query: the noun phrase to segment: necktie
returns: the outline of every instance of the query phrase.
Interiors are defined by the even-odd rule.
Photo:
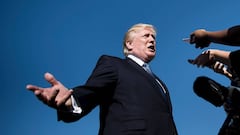
[[[146,62],[145,64],[144,62],[143,67],[148,73],[154,77],[154,76],[148,64]]]
[[[166,94],[165,96],[166,91],[163,86],[161,82],[157,79],[151,70],[149,65],[146,63],[145,62],[142,66],[145,70],[146,71],[153,77],[154,77],[155,81],[156,80],[160,87],[160,91],[162,92],[164,98],[166,98]]]

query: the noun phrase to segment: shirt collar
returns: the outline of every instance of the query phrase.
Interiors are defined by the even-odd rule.
[[[127,57],[131,59],[137,63],[138,65],[143,66],[144,63],[146,63],[139,58],[131,54],[130,53]]]

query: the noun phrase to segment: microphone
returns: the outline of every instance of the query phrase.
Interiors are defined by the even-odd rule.
[[[213,80],[209,78],[204,76],[199,76],[194,82],[193,87],[195,94],[202,98],[206,100],[215,106],[218,107],[222,106],[228,96],[228,88],[225,87]]]
[[[193,88],[195,93],[200,97],[206,100],[215,106],[218,107],[222,106],[224,103],[224,108],[227,113],[227,116],[219,131],[218,135],[238,135],[240,132],[239,123],[240,125],[240,88],[238,87],[231,86],[229,87],[225,87],[221,85],[215,81],[209,78],[204,76],[200,76],[194,81]]]

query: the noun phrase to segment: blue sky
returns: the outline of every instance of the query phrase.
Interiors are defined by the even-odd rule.
[[[217,108],[206,101],[198,97],[193,93],[192,84],[196,77],[204,75],[209,77],[226,86],[230,83],[228,79],[206,68],[198,68],[187,63],[187,59],[194,58],[203,50],[197,49],[192,46],[182,42],[182,38],[187,37],[194,30],[200,28],[204,28],[208,30],[220,30],[240,23],[239,18],[240,6],[240,1],[236,0],[229,1],[223,0],[203,0],[199,1],[189,0],[150,0],[146,1],[140,0],[123,0],[119,1],[107,0],[9,0],[0,2],[0,41],[1,47],[0,51],[1,71],[1,113],[0,118],[1,122],[0,133],[4,135],[15,135],[20,133],[24,135],[48,135],[53,134],[62,135],[69,134],[96,135],[98,131],[98,107],[90,113],[90,114],[79,121],[72,123],[57,122],[56,111],[47,107],[37,100],[33,93],[25,89],[25,85],[30,83],[46,87],[50,85],[43,79],[43,75],[46,71],[51,73],[66,86],[70,88],[84,83],[92,71],[99,56],[103,54],[118,56],[123,58],[122,47],[122,40],[124,34],[131,25],[138,23],[149,23],[154,25],[158,29],[157,42],[157,55],[154,61],[151,62],[151,66],[154,72],[165,82],[169,89],[171,96],[173,107],[174,118],[178,129],[179,135],[216,135],[222,125],[226,115],[222,107]],[[217,48],[231,51],[239,48],[213,44],[210,48]]]

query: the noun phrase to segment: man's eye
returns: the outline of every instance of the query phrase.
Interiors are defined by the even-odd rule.
[[[151,34],[145,34],[143,37],[147,38],[151,36],[152,36],[153,39],[155,39],[155,36]]]
[[[149,34],[145,34],[144,37],[149,37],[151,35]]]

